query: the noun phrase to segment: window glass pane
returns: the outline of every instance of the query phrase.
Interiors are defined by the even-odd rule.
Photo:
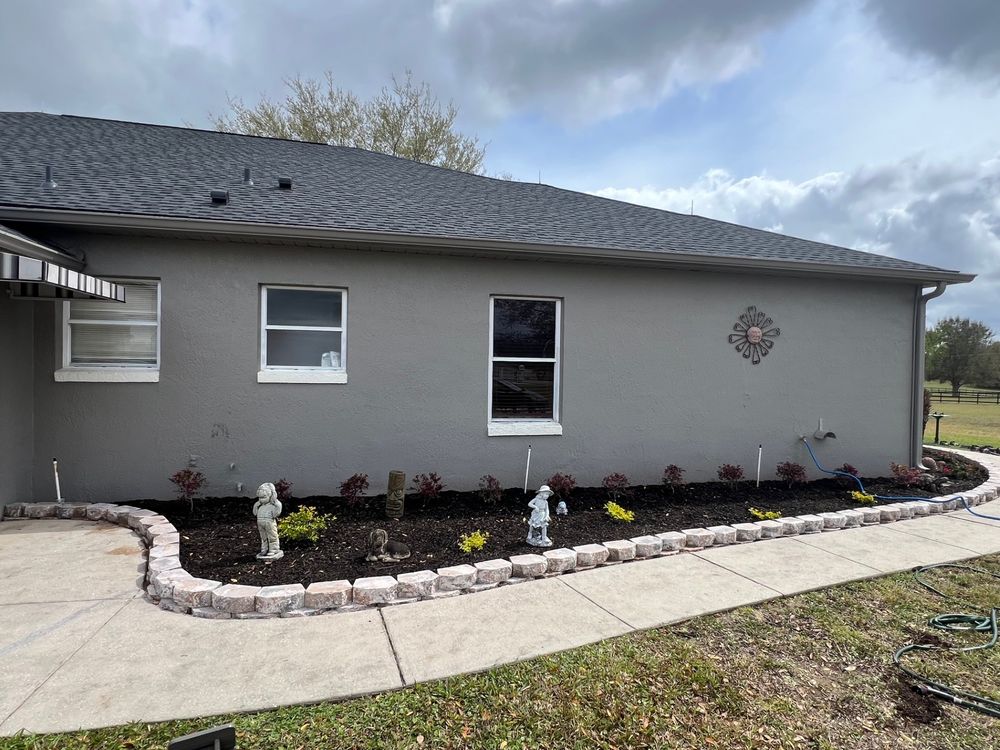
[[[156,365],[156,342],[157,326],[99,325],[72,323],[71,327],[71,364],[125,365]]]
[[[493,402],[491,412],[493,418],[553,418],[554,363],[536,363],[494,362],[493,367]]]
[[[125,284],[126,302],[122,303],[94,300],[75,300],[70,302],[70,320],[140,321],[157,322],[157,284]]]
[[[268,330],[267,335],[267,366],[278,366],[342,369],[341,332],[280,330]]]
[[[553,358],[556,354],[556,301],[494,299],[494,356],[507,357]]]
[[[341,291],[310,290],[267,289],[267,324],[272,325],[316,326],[325,327],[341,327]]]

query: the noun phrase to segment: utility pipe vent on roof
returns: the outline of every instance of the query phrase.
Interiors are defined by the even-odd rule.
[[[253,185],[254,183],[251,176],[251,172],[250,168],[245,168],[244,170],[243,183],[247,185]]]
[[[289,177],[278,177],[278,188],[285,190],[292,190],[292,179]]]
[[[46,188],[53,188],[57,187],[57,184],[53,178],[53,171],[51,166],[45,166],[45,178],[42,186]]]
[[[218,205],[227,205],[229,201],[229,192],[225,190],[212,190],[210,193],[212,203]]]

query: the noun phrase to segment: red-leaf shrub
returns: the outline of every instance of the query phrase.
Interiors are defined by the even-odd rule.
[[[629,481],[626,475],[619,473],[614,473],[604,477],[602,481],[602,485],[609,494],[612,501],[616,501],[620,498],[629,495]]]
[[[546,482],[555,495],[562,500],[567,500],[570,494],[577,484],[573,476],[568,474],[556,473]]]
[[[498,479],[492,475],[484,475],[480,480],[478,493],[483,501],[490,504],[498,502],[501,499],[503,490],[502,486]]]
[[[663,478],[663,483],[671,488],[672,492],[677,487],[684,484],[683,475],[685,470],[674,464],[670,464],[664,469]]]
[[[890,464],[891,472],[896,480],[905,486],[912,486],[918,484],[923,473],[920,469],[892,462]]]
[[[860,473],[858,469],[848,463],[846,463],[839,467],[838,471],[849,474],[856,477],[860,477]]]
[[[744,471],[742,465],[734,465],[726,463],[718,467],[717,474],[719,480],[727,482],[735,486],[736,483],[744,478]]]
[[[206,477],[200,472],[188,468],[177,471],[170,477],[170,481],[176,485],[177,489],[175,490],[181,498],[189,502],[191,511],[193,512],[193,500],[195,495],[207,481]]]
[[[369,482],[367,473],[356,473],[340,484],[340,493],[347,503],[351,505],[359,504],[362,500],[364,493],[369,489]]]
[[[444,486],[440,476],[436,473],[432,472],[427,474],[419,474],[413,477],[412,488],[425,504],[429,500],[438,498]]]
[[[292,482],[287,481],[286,479],[282,478],[275,482],[274,484],[278,500],[282,502],[286,502],[292,498],[291,493]]]
[[[787,461],[777,464],[776,471],[777,476],[787,482],[790,488],[795,483],[805,482],[806,477],[805,468],[801,465],[794,462]]]

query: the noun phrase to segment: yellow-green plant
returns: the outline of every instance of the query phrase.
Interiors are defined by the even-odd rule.
[[[462,534],[459,540],[458,545],[459,549],[466,553],[483,550],[491,535],[487,532],[483,532],[478,529],[470,534]]]
[[[876,501],[876,497],[874,495],[865,493],[858,491],[852,491],[850,494],[852,499],[859,504],[868,505],[874,505]]]
[[[279,537],[286,541],[307,541],[314,543],[318,541],[320,533],[326,529],[328,523],[336,520],[335,516],[327,514],[319,514],[314,506],[303,506],[299,509],[278,520],[278,529]]]
[[[626,522],[631,522],[634,520],[635,516],[634,512],[628,510],[614,502],[607,502],[604,507],[608,515],[615,520]]]
[[[781,517],[781,513],[778,511],[771,511],[753,507],[749,507],[749,512],[752,517],[758,520],[774,520]]]

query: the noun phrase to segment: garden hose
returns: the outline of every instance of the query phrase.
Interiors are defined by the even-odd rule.
[[[990,634],[990,641],[975,646],[944,648],[922,644],[908,644],[898,649],[893,656],[893,663],[905,674],[916,682],[915,688],[921,693],[946,700],[960,707],[969,709],[996,718],[1000,718],[1000,702],[977,694],[962,690],[934,680],[901,664],[902,656],[915,651],[945,650],[955,652],[969,652],[994,648],[998,640],[998,608],[992,608],[989,615],[958,613],[942,613],[931,618],[928,624],[937,629],[949,632],[981,632]],[[1000,580],[1000,576],[982,568],[958,564],[942,563],[917,568],[914,573],[917,584],[944,598],[952,598],[921,578],[921,574],[929,570],[946,568],[964,570],[986,575]]]
[[[973,510],[968,501],[962,494],[946,499],[937,499],[925,497],[909,496],[885,496],[877,495],[871,495],[879,500],[892,501],[921,501],[940,504],[946,503],[950,500],[960,500],[966,511],[975,516],[986,519],[1000,521],[1000,516],[995,516],[982,513]],[[852,480],[858,485],[860,492],[868,494],[860,478],[851,473],[834,470],[828,470],[821,465],[806,437],[801,437],[815,465],[820,471],[831,475],[843,477]]]

